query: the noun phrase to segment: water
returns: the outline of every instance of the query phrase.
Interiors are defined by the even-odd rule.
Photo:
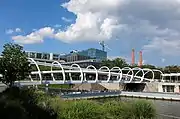
[[[153,103],[156,108],[157,112],[157,113],[159,116],[159,118],[157,119],[180,119],[180,101],[172,101],[158,100],[154,100],[146,99],[149,101]],[[121,97],[120,96],[121,100],[126,100],[124,101],[131,100],[143,100],[145,99],[131,98]]]

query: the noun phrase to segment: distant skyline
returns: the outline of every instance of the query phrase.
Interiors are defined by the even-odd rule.
[[[102,49],[98,42],[104,40],[105,42],[111,50],[107,50],[109,58],[121,57],[125,58],[129,63],[131,59],[131,51],[134,47],[136,56],[136,64],[139,59],[139,51],[142,50],[144,63],[160,66],[173,65],[180,65],[180,0],[51,0],[53,1],[47,0],[0,0],[0,13],[1,17],[0,22],[0,51],[2,51],[4,43],[13,42],[23,45],[25,50],[32,51],[62,53],[68,53],[72,50],[82,50],[90,48]]]

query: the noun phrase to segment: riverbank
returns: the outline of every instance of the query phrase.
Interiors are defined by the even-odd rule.
[[[148,99],[159,100],[176,101],[180,101],[180,96],[179,94],[167,93],[157,93],[141,92],[131,92],[117,91],[114,91],[110,92],[87,92],[83,93],[79,92],[73,93],[62,95],[62,98],[66,100],[70,100],[87,99],[96,99],[100,98],[117,97],[124,97],[139,98]]]

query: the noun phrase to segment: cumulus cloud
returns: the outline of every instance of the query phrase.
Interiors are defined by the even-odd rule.
[[[166,55],[170,55],[175,54],[180,52],[180,0],[95,0],[71,0],[60,5],[76,16],[75,22],[68,26],[65,30],[59,29],[56,31],[53,30],[52,34],[49,35],[54,39],[58,39],[64,42],[71,42],[90,41],[111,40],[118,39],[135,40],[137,44],[142,41],[149,39],[144,46],[140,46],[146,51],[152,51],[156,50],[161,52]],[[17,36],[13,37],[13,38],[22,42],[27,43],[31,42],[36,43],[31,37],[37,37],[38,41],[43,41],[44,37],[35,32],[33,32],[26,36]]]
[[[19,28],[16,28],[15,31],[16,32],[20,32],[23,31]]]
[[[21,32],[23,31],[19,28],[14,28],[16,29],[10,29],[6,30],[6,34],[11,34],[15,32]]]
[[[6,34],[12,34],[14,32],[13,29],[8,29],[7,31],[6,29]]]
[[[12,38],[16,43],[25,44],[30,44],[39,43],[43,42],[43,39],[48,37],[49,38],[53,38],[54,34],[54,29],[53,29],[49,27],[44,27],[46,28],[42,28],[29,34],[30,35],[24,36],[20,35],[14,36]]]
[[[149,44],[144,46],[145,51],[150,51],[148,50],[155,51],[159,51],[165,55],[178,56],[180,52],[180,39],[172,39],[158,38],[154,38]]]

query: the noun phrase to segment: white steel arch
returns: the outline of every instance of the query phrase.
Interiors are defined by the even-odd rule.
[[[36,61],[32,58],[27,58],[34,64],[35,64],[36,67],[38,71],[39,79],[40,77],[40,82],[42,82],[42,76],[41,71]],[[31,79],[31,76],[30,77]]]
[[[163,72],[157,69],[152,69],[154,73],[155,72],[159,72],[160,74],[160,79],[163,80]],[[155,81],[154,79],[153,81]]]
[[[61,82],[65,82],[65,73],[64,69],[61,64],[57,61],[54,61],[51,66],[51,71],[53,71],[53,66],[56,64],[61,68],[63,77],[63,81]],[[51,75],[53,79],[53,81],[56,81],[54,77],[54,74],[52,72]]]
[[[75,73],[80,73],[80,76],[81,80],[79,81],[75,81],[72,79],[71,72],[69,72],[70,79],[72,83],[82,83],[83,81],[83,72],[81,67],[77,64],[72,64],[71,66],[72,70],[74,68],[78,68],[80,70]]]
[[[139,83],[143,82],[144,78],[144,73],[143,69],[139,68],[140,67],[136,67],[131,70],[135,71],[133,70],[138,70],[134,75],[135,78],[140,78],[141,80],[137,82]],[[138,76],[137,77],[138,73],[142,72],[143,74],[142,76]]]
[[[89,67],[88,65],[86,69],[94,68],[92,69],[95,70],[95,74],[96,76],[94,81],[88,81],[86,78],[86,74],[85,72],[84,79],[85,81],[89,83],[94,83],[98,81],[98,72],[95,66],[91,65],[89,65]]]
[[[122,75],[122,71],[120,67],[114,67],[112,68],[111,68],[110,72],[115,71],[113,70],[118,70],[118,76],[119,74],[118,79],[117,81],[112,81],[115,83],[119,83],[121,81],[123,73]]]
[[[126,79],[127,79],[128,76],[130,76],[130,80],[129,81],[125,81],[125,83],[130,83],[133,79],[134,73],[132,69],[133,68],[128,67],[124,67],[123,69],[122,67],[122,71],[126,71],[125,70],[129,72],[126,74],[122,74],[125,75]],[[132,73],[133,74],[129,75],[130,71]]]
[[[108,72],[108,77],[106,81],[100,81],[103,83],[108,83],[110,79],[111,75],[110,70],[107,66],[103,66],[99,68],[99,71],[103,71],[103,69],[106,69]],[[99,75],[99,74],[98,73],[98,75]]]
[[[152,74],[152,79],[149,81],[154,81],[154,73],[152,69],[145,68],[142,70],[146,71],[144,74],[144,79],[146,80],[150,80],[146,78],[145,79],[145,75],[149,73],[150,71]]]
[[[31,58],[28,58],[30,63],[33,64],[35,64],[38,71],[34,71],[30,73],[33,74],[38,74],[40,79],[41,83],[37,83],[39,84],[43,83],[42,74],[45,74],[50,73],[48,74],[54,73],[62,73],[63,77],[63,79],[64,83],[83,83],[83,81],[86,81],[88,83],[94,83],[98,82],[99,79],[98,79],[100,75],[102,76],[103,80],[101,81],[100,82],[109,83],[112,76],[115,80],[114,79],[114,83],[118,82],[127,83],[137,83],[146,81],[151,82],[156,81],[155,78],[155,73],[160,73],[160,79],[158,76],[158,80],[161,81],[163,81],[163,77],[164,77],[168,74],[163,74],[161,70],[144,68],[144,69],[138,67],[134,68],[126,67],[122,68],[122,69],[118,67],[114,67],[110,69],[106,66],[104,66],[99,69],[97,69],[92,65],[87,66],[87,68],[81,68],[78,64],[74,64],[70,66],[60,64],[60,63],[55,62],[51,63],[45,62],[38,62]],[[51,67],[51,69],[51,71],[43,71],[40,70],[40,65],[47,66]],[[73,73],[78,73],[78,77],[80,73],[80,79],[76,80],[73,80],[71,74]],[[89,81],[87,81],[86,77],[84,76],[88,74],[88,73],[93,74],[93,80]],[[53,70],[52,66],[53,67],[59,67],[63,70],[62,71],[57,70],[57,72],[56,71],[52,71]],[[66,82],[66,75],[69,75],[70,77],[70,81]],[[51,77],[53,77],[53,81],[49,81],[53,83],[58,83],[57,80],[54,79],[54,76]],[[136,78],[136,77],[142,79],[139,81],[133,79]],[[148,74],[152,73],[152,79]],[[144,72],[142,76],[141,76],[140,72]],[[31,77],[31,82],[36,82],[38,81],[33,81]],[[168,76],[174,75],[173,76],[177,74],[170,74]],[[135,72],[133,70],[139,70]],[[117,79],[116,81],[116,77],[117,75]],[[63,83],[63,82],[59,82],[62,83]],[[127,71],[124,71],[125,70]],[[147,76],[148,75],[148,78]],[[56,82],[53,82],[54,81]]]

